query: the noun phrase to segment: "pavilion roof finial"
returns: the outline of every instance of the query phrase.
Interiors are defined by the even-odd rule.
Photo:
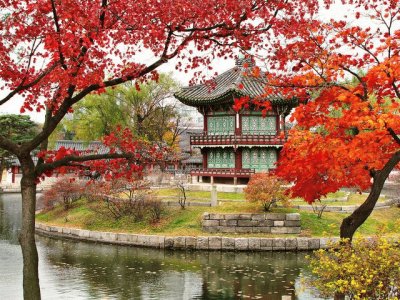
[[[252,58],[250,57],[245,57],[245,56],[241,54],[241,56],[240,54],[236,60],[236,61],[235,65],[241,67],[245,65],[246,63],[246,67],[252,67],[254,66],[254,62]]]

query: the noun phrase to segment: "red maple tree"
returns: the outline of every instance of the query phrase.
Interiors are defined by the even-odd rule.
[[[0,134],[0,147],[14,154],[21,162],[22,176],[21,186],[23,203],[22,208],[22,226],[20,238],[24,260],[24,298],[40,299],[37,269],[38,260],[34,239],[34,219],[37,179],[44,174],[50,175],[54,170],[65,166],[77,168],[89,161],[100,161],[106,159],[126,159],[135,165],[142,155],[136,151],[138,145],[130,140],[123,144],[116,142],[112,153],[83,155],[64,148],[57,153],[46,153],[48,137],[67,113],[71,111],[73,105],[92,92],[100,93],[106,88],[128,81],[140,82],[157,79],[156,69],[173,58],[177,58],[176,69],[186,71],[209,63],[213,58],[232,57],[231,48],[235,47],[244,49],[260,47],[273,36],[286,29],[283,25],[312,14],[318,9],[318,0],[298,1],[231,0],[193,0],[134,1],[106,0],[91,1],[75,0],[3,0],[1,4],[0,29],[1,33],[0,54],[0,75],[3,94],[0,105],[14,101],[19,97],[23,98],[22,113],[28,110],[47,111],[42,130],[33,139],[17,144]],[[31,156],[31,151],[40,148],[41,154],[36,166]],[[121,165],[122,161],[114,161],[107,164],[97,163],[98,168]],[[144,60],[145,56],[153,59]]]
[[[385,180],[394,168],[399,167],[400,157],[400,26],[400,10],[399,1],[371,0],[342,1],[346,12],[329,20],[323,20],[312,16],[284,25],[294,30],[287,30],[285,40],[271,41],[274,50],[267,60],[270,64],[269,82],[265,89],[266,94],[279,93],[289,98],[298,97],[300,104],[290,118],[295,124],[283,149],[276,174],[295,184],[290,190],[294,197],[299,196],[311,203],[330,192],[334,192],[343,187],[355,187],[360,191],[371,188],[371,192],[365,202],[349,216],[344,218],[340,230],[340,236],[351,240],[355,232],[371,214],[382,190]]]

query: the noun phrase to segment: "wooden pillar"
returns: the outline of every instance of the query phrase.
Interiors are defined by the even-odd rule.
[[[234,185],[237,185],[237,177],[234,177],[233,182],[234,180]]]
[[[211,186],[212,185],[214,184],[214,176],[211,176],[210,179]]]
[[[206,169],[207,167],[208,154],[206,149],[203,148],[202,150],[203,158],[203,168]]]
[[[203,130],[206,134],[208,131],[208,117],[206,113],[204,113],[203,122]]]
[[[11,170],[12,172],[12,183],[15,183],[16,174],[18,167],[16,166],[12,166]]]
[[[235,135],[241,135],[242,122],[241,121],[241,115],[238,113],[236,113],[235,118]]]
[[[279,132],[285,131],[285,117],[282,113],[281,115],[278,115],[277,117],[279,124]]]
[[[238,148],[235,153],[235,169],[238,170],[242,169],[242,148]]]

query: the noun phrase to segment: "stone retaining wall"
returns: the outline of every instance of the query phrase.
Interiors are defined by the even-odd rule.
[[[242,237],[202,236],[195,237],[189,236],[169,236],[147,235],[105,232],[92,231],[80,229],[50,226],[36,222],[36,232],[39,234],[59,238],[64,238],[87,241],[134,246],[150,247],[164,249],[182,249],[205,250],[253,251],[303,251],[312,250],[329,247],[330,243],[337,242],[340,238],[310,238],[306,237],[286,238],[266,238],[250,237],[246,238]]]
[[[335,212],[350,213],[357,209],[360,205],[354,205],[334,206],[330,205],[325,207],[323,211],[326,212]],[[380,209],[384,209],[389,208],[394,205],[398,205],[400,202],[400,198],[394,198],[396,199],[391,199],[381,202],[377,202],[375,205],[374,210]],[[310,205],[292,205],[291,208],[299,209],[304,210],[313,211],[313,207]],[[319,204],[315,206],[319,209],[322,209],[322,206]]]
[[[203,214],[202,221],[202,229],[207,232],[214,233],[218,232],[225,233],[261,233],[284,234],[297,234],[301,232],[300,213],[290,213],[286,214],[282,213],[252,214],[215,214],[207,212]]]

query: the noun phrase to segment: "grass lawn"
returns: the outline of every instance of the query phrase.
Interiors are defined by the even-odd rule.
[[[367,194],[352,193],[348,194],[347,192],[341,191],[336,192],[328,194],[326,198],[321,199],[322,204],[325,204],[334,206],[355,205],[360,204],[367,198]],[[168,201],[177,201],[180,194],[179,189],[175,188],[164,188],[162,189],[154,190],[154,194],[158,196],[162,199]],[[207,191],[186,191],[187,201],[202,202],[209,202],[211,197],[211,192]],[[226,202],[245,201],[244,193],[240,193],[218,192],[218,201]],[[302,198],[296,198],[291,201],[295,205],[307,205]],[[382,201],[386,200],[385,196],[381,196],[378,201]]]
[[[84,198],[73,204],[73,207],[66,211],[60,206],[57,207],[50,211],[41,213],[36,216],[37,221],[47,223],[51,225],[82,228],[91,230],[148,234],[171,235],[186,235],[190,236],[203,235],[219,235],[217,234],[208,234],[201,231],[201,217],[204,212],[229,213],[261,213],[260,206],[244,202],[223,202],[217,207],[188,207],[183,210],[178,207],[169,207],[164,212],[161,221],[156,224],[151,224],[147,219],[140,222],[134,222],[133,217],[123,217],[117,220],[113,219],[107,212],[104,206],[98,204],[100,202],[87,202]],[[348,214],[328,212],[323,213],[322,218],[318,219],[316,213],[305,211],[299,211],[293,208],[277,208],[271,212],[299,212],[301,216],[302,231],[300,236],[339,236],[339,229],[342,219]],[[358,231],[356,235],[371,235],[385,231],[391,234],[400,234],[400,208],[393,208],[377,210],[373,213]],[[278,237],[279,235],[263,234],[241,234],[241,236]],[[225,236],[237,236],[237,234],[222,234]],[[298,236],[296,235],[281,235],[282,236]]]

